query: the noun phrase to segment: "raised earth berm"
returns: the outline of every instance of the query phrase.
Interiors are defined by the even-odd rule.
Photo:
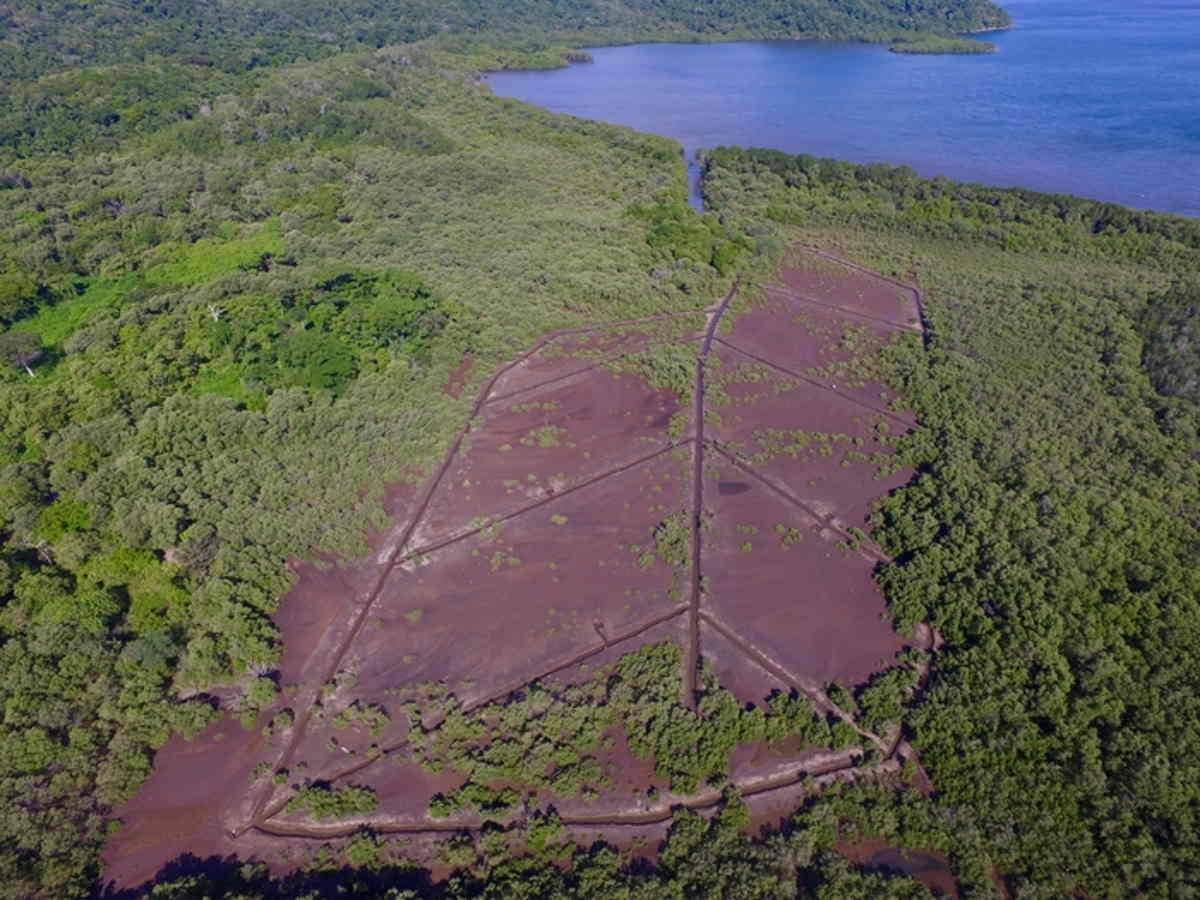
[[[536,809],[555,808],[577,839],[598,835],[626,845],[659,837],[675,807],[715,809],[723,789],[702,781],[681,791],[633,742],[642,714],[627,690],[652,690],[654,708],[703,726],[720,679],[733,693],[726,716],[753,702],[834,746],[812,746],[797,733],[764,733],[732,748],[727,774],[760,823],[833,780],[893,776],[910,750],[890,724],[885,735],[863,728],[846,693],[891,665],[908,641],[893,631],[872,573],[884,556],[865,531],[871,502],[912,476],[893,460],[895,438],[915,422],[880,376],[875,357],[883,344],[920,330],[920,293],[820,251],[797,248],[776,282],[748,299],[733,290],[708,310],[552,334],[499,372],[481,390],[462,432],[424,484],[388,494],[396,525],[374,541],[372,557],[333,569],[305,566],[277,618],[285,643],[280,701],[248,732],[224,722],[190,744],[176,740],[161,752],[146,787],[123,811],[127,825],[109,846],[107,876],[121,888],[136,885],[181,852],[260,858],[283,870],[301,864],[316,841],[345,837],[366,826],[382,833],[432,834],[480,827],[489,816],[511,824]],[[516,735],[504,732],[510,713],[523,729],[583,729],[527,770],[478,761]],[[638,649],[655,685],[622,685],[616,671]],[[184,778],[203,787],[204,796],[167,800],[172,785]],[[535,740],[522,753],[547,753]]]
[[[653,458],[672,443],[667,428],[680,403],[669,391],[653,389],[640,378],[597,368],[484,406],[409,544],[414,553],[522,510]]]
[[[547,338],[498,375],[486,393],[486,401],[498,403],[513,400],[526,390],[545,388],[562,379],[598,368],[606,362],[662,343],[695,340],[704,329],[705,319],[702,313],[689,311],[676,314],[664,314],[641,320],[569,331]]]

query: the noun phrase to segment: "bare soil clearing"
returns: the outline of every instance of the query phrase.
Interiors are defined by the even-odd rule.
[[[168,744],[145,788],[123,812],[127,825],[109,847],[107,876],[121,888],[136,884],[180,852],[251,853],[278,867],[300,864],[295,848],[368,825],[382,832],[417,833],[480,825],[470,817],[449,822],[429,816],[430,799],[464,781],[458,772],[428,773],[408,758],[404,717],[348,722],[366,712],[392,710],[420,684],[430,683],[427,728],[456,703],[468,711],[543,679],[579,682],[643,644],[669,640],[681,645],[680,696],[694,703],[701,659],[741,701],[760,702],[774,690],[799,690],[823,716],[846,717],[823,693],[829,681],[857,685],[891,663],[906,640],[893,631],[872,572],[884,555],[860,530],[875,499],[912,476],[889,463],[893,436],[915,424],[891,390],[877,381],[871,360],[885,342],[920,329],[920,293],[820,253],[795,250],[794,264],[753,304],[729,294],[703,317],[688,313],[551,335],[484,384],[462,434],[425,485],[388,494],[395,527],[373,538],[370,558],[339,568],[297,567],[299,582],[276,616],[286,646],[280,681],[294,685],[271,712],[289,708],[295,724],[268,737],[257,730]],[[621,734],[598,756],[611,785],[589,801],[541,794],[537,803],[556,806],[572,830],[622,842],[661,835],[674,804],[707,810],[720,800],[720,790],[708,786],[687,797],[646,793],[665,786],[648,761],[633,758]],[[753,744],[735,750],[731,771],[759,823],[781,815],[801,796],[834,779],[884,776],[900,766],[891,756],[875,767],[857,767],[849,753],[801,746]],[[379,802],[371,815],[319,821],[285,808],[295,784],[369,785]],[[460,391],[470,372],[466,360],[446,389]],[[865,744],[885,741],[860,731]]]
[[[855,863],[871,868],[907,874],[924,884],[936,896],[959,897],[958,884],[951,870],[946,855],[935,851],[911,850],[894,846],[883,840],[872,838],[864,838],[856,840],[839,842],[834,849]]]
[[[548,502],[509,521],[429,553],[389,581],[347,656],[347,665],[358,673],[356,695],[373,698],[384,690],[419,681],[441,681],[468,705],[564,667],[577,657],[679,606],[682,597],[676,571],[656,558],[645,565],[632,547],[651,544],[654,527],[670,512],[682,506],[686,474],[668,453]],[[465,622],[479,623],[475,629],[463,629]]]
[[[903,644],[885,619],[886,606],[872,575],[876,559],[849,546],[847,537],[799,506],[761,485],[746,481],[751,489],[722,496],[717,490],[708,493],[706,507],[712,511],[710,530],[705,536],[702,552],[706,560],[707,586],[703,607],[792,672],[822,684],[833,680],[856,685],[887,664]]]
[[[228,713],[190,742],[176,735],[157,753],[155,769],[136,795],[115,813],[126,823],[115,841],[111,842],[104,853],[105,877],[120,886],[135,886],[153,877],[164,863],[186,853],[199,857],[222,856],[239,852],[239,844],[230,837],[226,824],[229,804],[242,796],[263,751],[263,738],[258,732],[246,730]]]
[[[916,331],[921,327],[919,302],[912,289],[875,274],[826,252],[798,249],[792,253],[787,267],[781,272],[780,280],[792,296],[814,305],[822,305],[862,318],[871,318]]]
[[[836,393],[779,373],[750,369],[758,378],[753,382],[734,382],[727,385],[725,402],[716,409],[718,420],[708,430],[727,458],[714,464],[721,465],[724,478],[732,483],[765,480],[822,518],[835,516],[841,528],[862,527],[875,500],[911,479],[912,470],[880,471],[893,453],[889,441],[906,427],[887,416],[847,400]],[[737,352],[723,346],[716,352],[723,365],[722,373],[744,378],[749,376]]]
[[[669,444],[668,425],[679,404],[668,391],[654,391],[639,378],[596,369],[523,392],[520,396],[486,404],[437,494],[433,498],[410,549],[414,551],[462,533],[485,521],[504,517],[651,456]]]
[[[720,683],[741,702],[757,704],[761,702],[775,691],[788,692],[793,688],[786,679],[763,668],[747,658],[744,652],[723,634],[701,618],[699,640],[704,660],[709,666]]]

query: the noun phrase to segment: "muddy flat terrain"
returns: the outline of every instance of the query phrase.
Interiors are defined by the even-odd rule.
[[[748,297],[734,289],[702,315],[683,314],[552,335],[498,373],[480,391],[473,414],[441,464],[421,485],[395,487],[386,501],[395,526],[371,539],[371,557],[333,567],[298,566],[299,581],[276,616],[286,648],[279,672],[281,700],[249,731],[227,718],[190,743],[176,738],[160,752],[152,778],[120,814],[126,824],[108,847],[106,876],[118,889],[138,886],[181,853],[263,859],[280,871],[299,864],[315,838],[338,838],[362,828],[415,834],[479,827],[478,817],[434,818],[429,803],[465,782],[462,773],[417,765],[411,735],[545,681],[580,684],[637,647],[668,642],[680,647],[679,702],[695,706],[707,671],[744,703],[759,703],[774,691],[793,692],[831,722],[852,726],[860,746],[837,751],[796,742],[746,744],[733,753],[730,773],[763,823],[800,795],[835,780],[898,771],[903,744],[896,736],[866,732],[831,696],[831,683],[853,691],[915,641],[894,632],[872,571],[886,557],[868,536],[872,503],[913,475],[893,460],[896,438],[917,424],[893,390],[879,380],[878,352],[890,341],[921,333],[920,293],[822,252],[797,249],[776,282]],[[607,776],[601,792],[560,798],[538,787],[534,802],[555,807],[577,835],[654,841],[677,804],[705,810],[720,801],[720,789],[703,785],[692,795],[671,795],[649,761],[632,756],[619,729],[606,735],[591,757]],[[310,785],[370,788],[378,802],[369,812],[315,818],[288,802]],[[873,768],[860,765],[863,746],[879,750]],[[460,392],[470,364],[466,363],[446,389]]]

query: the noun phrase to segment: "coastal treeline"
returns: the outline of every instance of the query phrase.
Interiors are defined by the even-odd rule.
[[[945,636],[929,684],[905,724],[936,789],[930,805],[942,816],[979,828],[1007,885],[1016,895],[1167,896],[1193,881],[1200,854],[1194,822],[1200,791],[1192,775],[1200,765],[1200,709],[1194,650],[1200,630],[1200,542],[1196,519],[1200,490],[1194,383],[1195,301],[1200,269],[1200,222],[1075,198],[921,178],[909,170],[723,147],[707,157],[705,183],[707,203],[728,223],[756,230],[762,240],[783,237],[840,249],[855,259],[922,285],[929,347],[897,345],[891,352],[892,376],[922,421],[901,451],[920,472],[915,482],[887,499],[877,514],[875,535],[895,557],[878,576],[900,624],[931,621]]]
[[[254,4],[215,5],[174,0],[137,4],[111,2],[82,4],[66,0],[14,0],[0,9],[0,77],[26,77],[73,65],[166,59],[232,73],[431,39],[455,51],[503,48],[535,55],[565,41],[577,46],[636,41],[771,38],[853,39],[883,41],[915,33],[944,35],[1006,26],[1010,17],[990,0],[905,0],[818,0],[801,4],[790,0],[718,0],[699,4],[682,0],[561,0],[552,4],[539,0],[405,0],[383,0],[346,6],[303,0],[267,0]],[[542,65],[563,63],[562,53],[541,57]]]
[[[902,448],[921,476],[881,506],[876,533],[895,558],[879,575],[900,622],[933,621],[947,641],[907,724],[936,793],[861,785],[810,800],[782,832],[751,841],[736,797],[712,823],[682,813],[655,867],[631,864],[607,846],[578,849],[550,819],[446,842],[448,881],[437,886],[370,833],[329,851],[327,863],[279,882],[255,867],[215,863],[152,888],[155,896],[363,894],[406,896],[914,896],[914,882],[855,868],[829,851],[855,833],[946,852],[966,891],[987,894],[998,871],[1014,894],[1166,895],[1195,880],[1199,709],[1193,651],[1200,636],[1196,380],[1200,224],[1077,198],[925,179],[908,170],[724,148],[707,158],[705,215],[687,206],[682,159],[674,142],[494,98],[473,74],[482,67],[561,64],[579,44],[650,38],[817,37],[883,40],[1004,25],[1008,18],[989,2],[822,2],[429,3],[344,7],[272,0],[256,5],[16,3],[0,9],[0,709],[0,892],[12,897],[94,894],[113,807],[137,789],[169,733],[191,734],[227,710],[250,722],[273,697],[280,644],[271,616],[291,583],[287,559],[362,552],[365,528],[383,524],[382,483],[420,477],[464,420],[474,385],[548,329],[706,306],[741,273],[779,260],[793,239],[835,247],[925,289],[929,346],[896,345],[888,365],[923,422]],[[678,748],[699,726],[661,727],[656,747]],[[465,358],[473,362],[461,397],[446,389]]]

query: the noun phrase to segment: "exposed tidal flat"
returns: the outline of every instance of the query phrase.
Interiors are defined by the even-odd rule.
[[[1085,196],[1137,207],[1200,217],[1200,1],[1160,0],[1133,4],[1104,0],[1018,0],[1007,5],[1016,27],[986,35],[998,51],[979,55],[920,55],[889,53],[887,46],[773,41],[689,45],[655,44],[593,49],[594,64],[544,72],[498,73],[488,76],[494,91],[560,112],[622,124],[678,139],[691,161],[696,150],[726,144],[767,147],[855,161],[906,164],[925,175]]]

